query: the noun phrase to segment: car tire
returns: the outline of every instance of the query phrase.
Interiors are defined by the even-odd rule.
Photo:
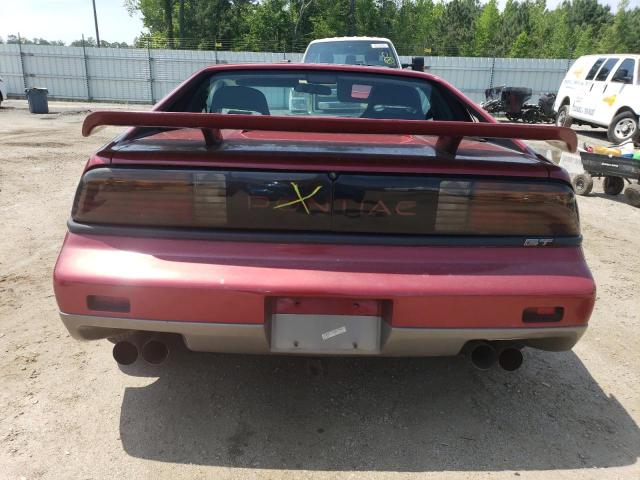
[[[614,176],[605,176],[603,183],[603,187],[604,191],[607,195],[617,195],[621,193],[624,189],[624,180],[622,177]]]
[[[587,195],[592,191],[593,185],[593,178],[587,173],[583,174],[580,174],[574,177],[572,183],[574,187],[576,194],[583,196]]]
[[[632,184],[626,188],[624,193],[628,203],[635,207],[640,207],[640,184]]]
[[[569,105],[568,104],[561,106],[556,116],[555,122],[556,126],[563,127],[571,127],[573,120],[569,113]]]
[[[522,116],[523,122],[527,123],[532,124],[538,123],[538,118],[537,111],[533,109],[529,109],[524,112]]]
[[[615,144],[619,144],[631,138],[637,137],[639,132],[638,117],[633,112],[625,111],[615,116],[612,121],[608,129],[607,135],[610,142]]]

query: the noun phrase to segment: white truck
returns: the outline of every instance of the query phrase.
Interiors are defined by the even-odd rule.
[[[318,63],[375,66],[393,68],[408,68],[421,71],[425,69],[423,57],[412,57],[412,64],[402,64],[393,43],[388,38],[378,37],[350,36],[352,37],[337,37],[318,39],[310,42],[303,56],[302,63]]]
[[[393,44],[389,39],[377,37],[335,37],[314,40],[308,45],[303,57],[302,63],[314,63],[337,64],[371,66],[378,66],[392,68],[402,68],[399,57]]]
[[[573,64],[563,80],[557,95],[554,108],[557,112],[556,122],[557,126],[569,126],[574,123],[608,128],[608,138],[612,143],[619,144],[631,138],[639,138],[640,92],[640,78],[639,73],[640,55],[626,54],[608,54],[582,56]]]
[[[393,43],[388,38],[352,36],[353,37],[337,37],[318,39],[309,43],[303,56],[302,63],[336,64],[384,67],[396,69],[409,68],[420,71],[424,71],[424,57],[414,57],[411,64],[402,64]],[[340,110],[344,115],[348,109],[358,112],[359,106],[352,104],[346,104],[338,100],[336,92],[320,97],[316,95],[306,95],[300,92],[292,91],[289,100],[289,108],[292,113],[313,113],[335,111]]]

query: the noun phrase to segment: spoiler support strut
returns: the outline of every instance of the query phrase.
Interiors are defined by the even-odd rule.
[[[172,128],[194,128],[202,130],[207,146],[218,144],[222,141],[221,129],[279,131],[324,133],[422,135],[439,137],[436,146],[439,150],[455,156],[462,139],[470,136],[477,137],[552,141],[568,151],[575,152],[577,147],[577,137],[574,131],[569,128],[544,125],[531,125],[447,121],[397,120],[353,118],[243,115],[210,113],[113,111],[96,111],[86,116],[82,128],[82,136],[89,136],[96,127],[105,125],[118,126]]]
[[[219,129],[205,128],[201,129],[205,142],[206,146],[209,147],[220,144],[223,140],[222,135]]]

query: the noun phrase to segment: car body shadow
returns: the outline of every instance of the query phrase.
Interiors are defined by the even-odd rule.
[[[603,178],[594,178],[594,189],[586,196],[603,200],[608,200],[624,204],[628,204],[627,198],[624,194],[624,191],[617,195],[609,195],[603,192],[603,187]],[[625,180],[625,189],[628,187],[629,183]]]
[[[627,197],[623,194],[614,195],[610,195],[603,193],[595,192],[591,192],[588,196],[597,198],[602,199],[604,199],[624,204],[628,204]]]
[[[159,375],[159,379],[145,387],[125,389],[120,420],[120,434],[125,452],[135,457],[159,461],[228,467],[346,471],[443,471],[580,469],[629,465],[636,462],[640,451],[640,430],[615,397],[606,395],[573,352],[555,353],[526,350],[525,365],[516,373],[506,373],[496,368],[485,372],[476,371],[463,357],[408,359],[376,358],[335,358],[273,357],[197,354],[178,349],[164,366],[152,369],[136,364],[126,370],[133,375]]]
[[[610,143],[607,136],[607,130],[603,128],[594,128],[583,126],[575,126],[573,127],[577,134],[587,137],[589,137],[599,141],[598,144],[608,144]]]

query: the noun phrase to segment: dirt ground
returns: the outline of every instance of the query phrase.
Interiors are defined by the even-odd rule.
[[[586,256],[598,284],[598,300],[587,334],[571,353],[546,353],[527,349],[523,368],[512,374],[499,370],[477,371],[464,358],[406,359],[329,359],[321,362],[298,358],[261,357],[190,354],[178,349],[160,369],[137,364],[123,373],[111,358],[111,344],[105,341],[81,343],[70,338],[58,317],[51,279],[54,262],[63,238],[75,188],[87,156],[119,130],[111,127],[87,139],[80,135],[80,125],[88,109],[99,105],[52,102],[50,115],[30,116],[23,101],[6,101],[0,111],[0,204],[2,237],[0,249],[0,479],[206,478],[261,479],[401,479],[419,478],[456,479],[511,478],[556,479],[638,479],[640,447],[640,210],[625,204],[623,196],[605,197],[599,183],[591,196],[579,198]],[[584,130],[587,140],[605,142],[602,132]]]

